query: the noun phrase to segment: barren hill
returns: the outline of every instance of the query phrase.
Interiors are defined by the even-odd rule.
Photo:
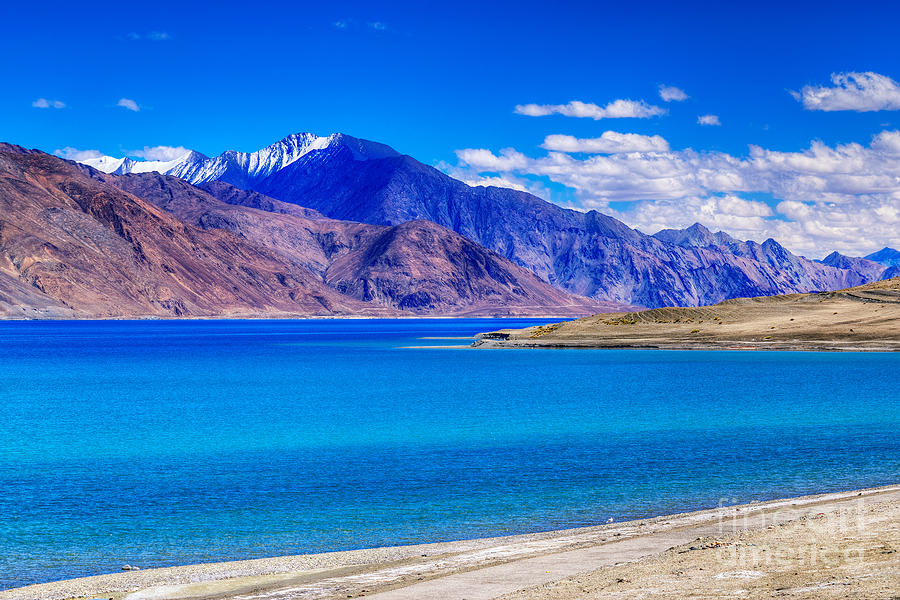
[[[900,277],[838,291],[736,299],[709,306],[684,308],[660,308],[637,312],[607,313],[547,326],[485,333],[475,345],[484,347],[650,348],[826,350],[900,350]]]

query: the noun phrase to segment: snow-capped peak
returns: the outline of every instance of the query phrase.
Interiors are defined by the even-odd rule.
[[[289,165],[310,152],[327,148],[333,143],[340,134],[334,134],[324,137],[317,136],[310,133],[297,133],[289,136],[271,145],[252,153],[243,153],[231,151],[224,154],[230,154],[250,179],[261,179]]]
[[[194,151],[188,151],[174,159],[166,161],[159,161],[137,160],[129,158],[116,158],[108,156],[86,159],[79,162],[103,172],[118,175],[132,173],[158,172],[165,174],[173,174],[188,165],[210,160],[206,156]]]
[[[84,159],[79,162],[105,173],[114,174],[121,174],[130,172],[133,161],[127,158],[116,158],[109,156],[102,156],[97,158]]]
[[[395,151],[386,145],[359,139],[339,133],[323,136],[307,133],[296,133],[255,152],[247,153],[230,150],[216,157],[210,158],[194,151],[189,151],[174,160],[164,161],[135,160],[130,158],[115,158],[107,156],[79,161],[105,173],[117,174],[156,172],[181,178],[193,184],[200,184],[215,180],[220,180],[245,188],[285,168],[311,152],[341,146],[348,148],[352,153],[354,160],[368,160],[398,155]]]

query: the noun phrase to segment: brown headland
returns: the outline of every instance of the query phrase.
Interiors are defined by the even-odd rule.
[[[566,322],[522,329],[503,330],[481,334],[474,346],[482,348],[631,348],[815,350],[900,351],[900,277],[837,291],[736,299],[709,306],[684,308],[660,308],[636,312],[606,313]]]

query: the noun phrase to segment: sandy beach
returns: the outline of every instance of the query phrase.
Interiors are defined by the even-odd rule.
[[[484,333],[474,345],[479,348],[632,348],[845,351],[900,351],[900,277],[841,291],[728,300],[712,306],[660,308],[637,312],[601,314],[557,324]]]
[[[900,484],[880,488],[755,503],[580,529],[465,541],[131,571],[32,586],[0,592],[0,600],[67,600],[75,598],[126,600],[210,600],[214,599],[269,600],[368,597],[390,600],[439,598],[443,600],[504,598],[529,599],[638,597],[671,598],[712,598],[721,596],[808,598],[832,597],[891,598],[900,594]]]

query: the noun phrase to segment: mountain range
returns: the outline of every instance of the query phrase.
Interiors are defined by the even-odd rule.
[[[323,137],[299,133],[252,154],[230,151],[212,158],[191,150],[167,162],[101,157],[77,163],[13,145],[0,144],[0,317],[219,317],[223,316],[582,315],[626,308],[708,304],[730,298],[844,288],[895,275],[900,268],[900,252],[887,248],[862,259],[833,253],[820,262],[794,255],[771,238],[760,244],[709,231],[701,225],[647,235],[601,213],[565,209],[524,192],[496,187],[472,187],[385,145],[340,134]]]
[[[604,303],[568,294],[547,284],[531,272],[445,228],[427,221],[410,221],[394,227],[335,221],[311,210],[284,203],[215,180],[202,189],[178,178],[150,172],[117,177],[34,150],[0,143],[0,315],[8,317],[184,317],[334,315],[394,316],[424,314],[469,315],[587,314],[599,310]]]
[[[157,171],[199,185],[222,182],[287,203],[315,210],[330,218],[384,226],[397,226],[420,219],[445,227],[527,269],[562,291],[600,301],[648,307],[706,305],[730,298],[846,288],[882,278],[897,259],[895,251],[884,249],[879,260],[831,256],[821,262],[794,255],[772,238],[760,243],[738,240],[722,232],[713,233],[698,223],[686,230],[664,230],[650,236],[598,211],[579,212],[561,207],[524,192],[498,187],[470,186],[385,145],[339,134],[322,137],[306,133],[292,135],[255,153],[228,151],[212,159],[194,151],[168,162],[146,162],[107,157],[84,160],[84,164],[113,175]]]

